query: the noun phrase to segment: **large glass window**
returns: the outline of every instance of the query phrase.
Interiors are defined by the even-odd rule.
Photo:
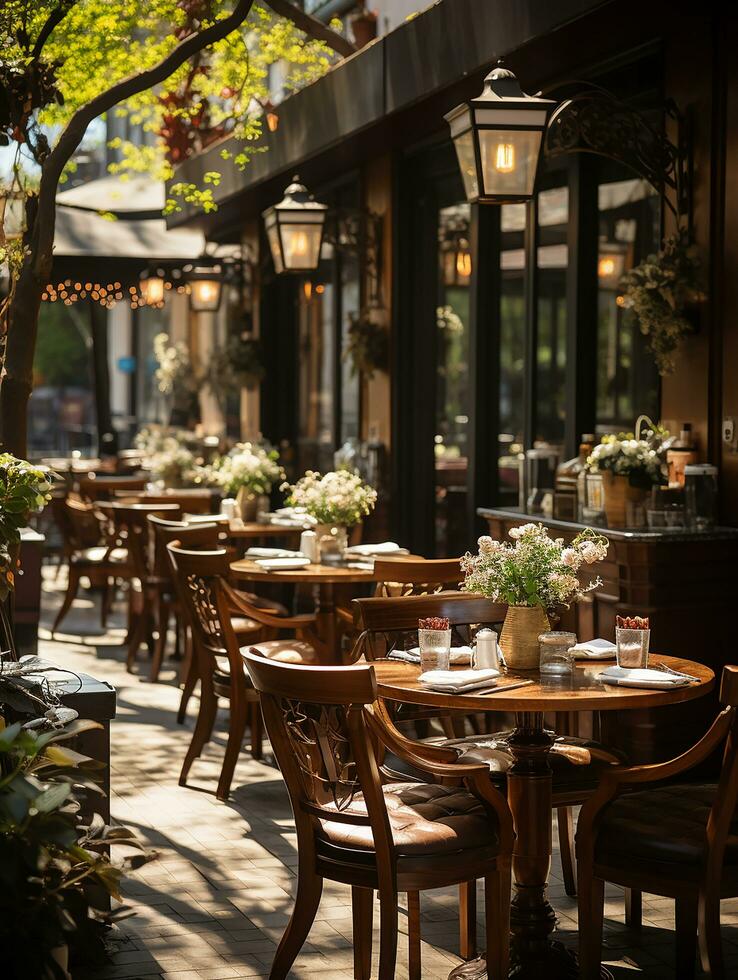
[[[568,254],[567,240],[569,211],[567,186],[558,186],[543,191],[538,195],[537,300],[537,336],[535,370],[536,374],[535,391],[534,442],[562,447],[564,439],[566,371],[566,297]],[[564,173],[562,183],[567,180]]]
[[[500,265],[501,269],[500,334],[499,433],[498,441],[499,501],[502,505],[512,506],[518,503],[520,472],[520,458],[523,451],[525,415],[524,397],[526,312],[525,299],[525,260],[524,241],[526,221],[526,206],[521,203],[502,206],[500,216],[501,238]]]
[[[154,337],[161,332],[169,333],[169,313],[166,307],[160,309],[155,307],[144,306],[135,311],[136,358],[138,368],[136,374],[136,415],[141,423],[156,422],[165,423],[169,422],[168,414],[171,407],[168,400],[161,395],[158,390],[155,374],[158,365],[154,355]]]

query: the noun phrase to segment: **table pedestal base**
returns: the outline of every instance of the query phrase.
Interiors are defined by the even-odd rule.
[[[514,961],[514,955],[509,974],[510,980],[571,980],[580,977],[576,955],[557,941],[551,941],[540,960],[523,965]],[[482,956],[454,968],[449,975],[449,980],[487,980],[487,964]],[[614,980],[613,975],[606,967],[600,966],[600,980]]]

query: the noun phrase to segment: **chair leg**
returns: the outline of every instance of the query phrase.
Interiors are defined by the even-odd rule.
[[[459,884],[459,916],[460,938],[460,957],[466,961],[474,959],[477,954],[476,916],[476,880]]]
[[[150,676],[150,681],[156,684],[163,663],[166,646],[170,612],[170,604],[163,599],[159,598],[157,603],[156,616],[156,622],[158,634],[151,663]]]
[[[724,980],[725,976],[720,925],[720,900],[719,895],[711,895],[708,891],[707,895],[701,896],[699,908],[699,928],[698,926],[700,955],[703,970],[707,973],[711,980]]]
[[[260,761],[263,757],[263,722],[260,702],[256,701],[251,704],[250,713],[251,743],[251,752],[254,759]]]
[[[510,927],[511,867],[509,861],[485,878],[485,910],[487,945],[487,973],[489,980],[507,980],[509,969]]]
[[[230,707],[229,736],[220,777],[216,793],[216,798],[224,802],[228,799],[231,784],[236,765],[241,751],[248,717],[248,706],[246,702],[237,705],[232,699]]]
[[[675,904],[676,964],[675,976],[676,980],[693,980],[696,972],[696,966],[698,915],[697,895],[677,898]]]
[[[67,590],[62,604],[54,621],[51,632],[54,634],[67,614],[73,603],[78,591],[80,582],[81,574],[73,565],[70,565],[69,570]]]
[[[201,688],[200,707],[190,744],[183,763],[179,778],[179,785],[185,786],[189,771],[194,760],[199,757],[205,745],[210,739],[217,711],[218,703],[210,684],[203,682]]]
[[[131,632],[126,661],[126,668],[128,672],[133,672],[136,659],[139,649],[146,635],[147,623],[147,615],[145,611],[142,611],[134,622]]]
[[[420,918],[420,895],[419,891],[407,892],[408,918],[408,947],[409,951],[408,972],[409,980],[421,980],[421,941]]]
[[[107,624],[112,602],[115,586],[114,581],[108,578],[103,586],[101,594],[101,627],[104,631],[107,627]]]
[[[380,915],[380,939],[379,980],[395,980],[397,950],[398,920],[397,893],[396,889],[379,888]]]
[[[625,888],[625,922],[628,927],[639,930],[642,926],[642,893],[638,890],[630,888]]]
[[[567,896],[576,897],[576,864],[574,844],[574,832],[573,813],[571,807],[558,807],[557,812],[557,821],[561,862],[565,889]]]
[[[186,634],[185,655],[185,661],[183,665],[184,684],[177,716],[177,722],[183,725],[186,715],[187,707],[198,680],[198,674],[194,656],[192,640],[188,630]]]
[[[599,980],[601,964],[604,905],[604,881],[583,870],[580,862],[578,873],[579,956],[580,980]]]
[[[322,891],[323,880],[312,872],[299,867],[298,884],[293,913],[277,949],[268,980],[286,980],[293,963],[308,935],[317,911]]]
[[[354,980],[371,980],[372,924],[373,900],[373,890],[354,886],[352,890],[353,939],[354,945]]]

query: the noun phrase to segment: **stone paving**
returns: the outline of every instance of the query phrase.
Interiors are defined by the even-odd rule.
[[[274,952],[292,908],[297,860],[293,820],[282,780],[267,751],[264,763],[255,762],[245,747],[236,771],[230,803],[219,803],[214,796],[227,730],[225,717],[219,719],[214,740],[191,770],[189,788],[178,787],[178,774],[193,725],[197,701],[193,699],[185,727],[175,723],[179,696],[174,669],[166,667],[157,685],[124,670],[122,610],[116,610],[108,630],[100,631],[97,598],[80,597],[53,641],[47,630],[62,595],[63,573],[57,582],[51,574],[45,577],[40,653],[71,669],[90,673],[114,685],[118,693],[118,715],[112,726],[112,818],[133,828],[161,856],[126,881],[125,897],[137,914],[122,923],[111,938],[111,966],[84,980],[144,980],[214,980],[267,977]],[[654,980],[673,977],[673,902],[644,895],[644,928],[639,932],[624,927],[622,891],[611,886],[606,899],[605,960],[617,979],[639,975]],[[316,921],[290,976],[301,979],[344,980],[353,976],[350,895],[349,888],[326,882]],[[455,889],[422,893],[423,979],[442,980],[459,961]],[[576,948],[576,901],[565,896],[558,857],[555,853],[549,895],[558,915],[557,938]],[[738,900],[722,903],[728,975],[738,976]],[[407,978],[407,937],[401,934],[396,977]],[[400,931],[406,932],[406,919],[401,912]]]

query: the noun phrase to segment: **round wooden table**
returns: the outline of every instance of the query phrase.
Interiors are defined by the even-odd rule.
[[[706,695],[714,685],[714,673],[706,666],[682,659],[651,655],[650,664],[663,663],[673,669],[694,675],[698,680],[683,687],[661,690],[620,687],[606,684],[597,678],[608,662],[577,664],[570,676],[543,678],[538,673],[510,671],[503,675],[496,691],[486,694],[450,695],[425,690],[419,682],[420,667],[397,661],[374,662],[379,695],[388,700],[471,712],[500,710],[516,713],[516,726],[508,742],[514,761],[507,778],[508,798],[517,834],[513,855],[513,895],[511,909],[511,977],[527,980],[568,980],[579,975],[576,960],[568,950],[551,939],[556,917],[546,895],[552,848],[552,774],[548,757],[553,741],[552,733],[544,729],[544,711],[604,711],[656,707],[688,701]],[[449,978],[487,978],[485,961],[478,959],[454,969]],[[511,686],[522,680],[533,680],[523,687]]]
[[[297,569],[287,569],[276,571],[267,571],[252,560],[244,558],[234,562],[230,565],[233,576],[237,579],[249,582],[265,582],[276,583],[309,584],[314,587],[317,621],[316,627],[318,635],[324,644],[327,657],[330,662],[337,664],[342,663],[338,643],[335,612],[334,587],[338,585],[374,583],[378,581],[373,569],[352,567],[345,565],[311,564]]]

